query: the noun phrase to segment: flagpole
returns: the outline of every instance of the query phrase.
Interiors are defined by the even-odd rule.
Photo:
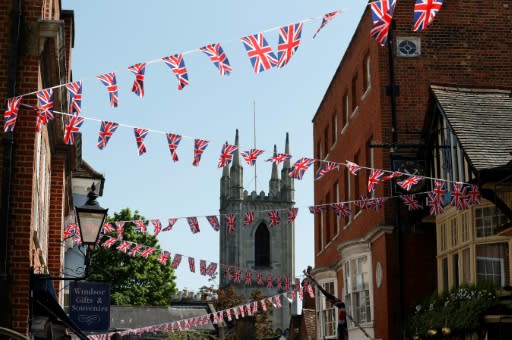
[[[255,100],[253,100],[253,131],[254,145],[254,149],[256,149],[256,107]],[[255,161],[254,168],[254,179],[255,191],[257,194],[257,166]]]

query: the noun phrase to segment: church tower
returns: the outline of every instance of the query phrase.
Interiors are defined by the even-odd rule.
[[[295,276],[295,262],[294,243],[295,239],[294,222],[287,222],[287,209],[294,206],[294,186],[293,179],[288,176],[291,167],[290,160],[283,162],[280,179],[277,165],[273,163],[269,185],[268,195],[263,190],[259,193],[253,190],[250,194],[243,187],[243,170],[238,149],[234,155],[231,167],[224,167],[220,183],[220,215],[231,213],[236,215],[236,227],[234,232],[228,232],[225,219],[221,216],[220,243],[220,287],[224,287],[230,284],[225,271],[226,265],[242,269],[242,281],[238,284],[232,284],[238,293],[250,300],[250,293],[255,290],[261,291],[264,296],[272,296],[280,293],[276,288],[269,289],[265,286],[259,286],[256,282],[256,273],[261,271],[266,279],[267,273],[271,273],[274,280],[274,288],[278,276],[290,278],[292,284]],[[283,308],[273,310],[273,328],[284,330],[289,327],[291,311],[297,309],[284,298],[282,302]],[[268,215],[269,210],[278,210],[281,218],[279,225],[271,227]],[[243,225],[243,219],[246,212],[254,212],[255,216],[254,222],[247,226]],[[246,270],[251,270],[253,274],[252,286],[244,285],[244,277]],[[289,154],[289,137],[286,133],[285,148],[284,152]],[[235,139],[235,145],[239,146],[239,137],[237,129]],[[274,145],[274,155],[278,150]]]

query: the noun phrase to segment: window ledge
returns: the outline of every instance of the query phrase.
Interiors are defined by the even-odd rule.
[[[361,101],[364,101],[367,97],[371,89],[371,84],[366,90],[362,96],[361,97]]]
[[[341,135],[345,134],[346,130],[348,129],[349,123],[347,122],[342,129],[341,134]]]
[[[351,115],[351,119],[352,118],[359,112],[359,106],[356,106],[353,111]]]

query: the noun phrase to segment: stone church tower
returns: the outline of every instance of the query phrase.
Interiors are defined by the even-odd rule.
[[[243,187],[243,169],[238,151],[236,151],[231,165],[224,168],[220,183],[220,214],[233,213],[237,215],[237,223],[235,231],[230,234],[227,230],[225,219],[221,217],[220,242],[220,264],[242,268],[242,283],[232,285],[242,295],[250,299],[250,293],[255,290],[261,291],[264,296],[272,296],[279,293],[278,288],[267,289],[265,280],[265,286],[256,285],[256,272],[263,272],[265,279],[267,273],[272,273],[275,287],[277,276],[289,277],[292,285],[295,277],[294,230],[294,223],[288,223],[286,209],[294,207],[294,186],[293,179],[288,176],[291,166],[289,159],[283,163],[280,177],[277,164],[273,164],[268,193],[251,191],[250,195]],[[291,312],[296,310],[296,306],[289,303],[286,299],[282,299],[283,308],[273,310],[273,328],[284,330],[289,327]],[[281,209],[280,213],[281,221],[279,225],[269,228],[268,210]],[[255,218],[253,224],[249,226],[243,226],[243,220],[244,214],[249,211],[255,212]],[[253,271],[253,284],[247,288],[243,282],[246,269]],[[226,276],[225,266],[220,270],[220,287],[228,286],[229,282]],[[287,133],[284,152],[289,154],[289,138]],[[236,130],[235,145],[239,146],[238,130]],[[273,152],[276,153],[276,145]]]

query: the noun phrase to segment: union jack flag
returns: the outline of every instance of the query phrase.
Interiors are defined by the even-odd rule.
[[[182,54],[176,54],[172,56],[164,57],[161,59],[170,67],[172,72],[176,75],[178,82],[178,90],[182,90],[186,86],[189,84],[189,80],[188,73]]]
[[[158,260],[161,265],[166,265],[169,259],[171,254],[167,251],[163,251],[160,255]]]
[[[151,222],[152,223],[154,227],[154,231],[153,236],[156,237],[160,232],[162,228],[161,221],[158,219],[152,219]]]
[[[254,221],[255,217],[255,213],[251,211],[245,213],[243,223],[245,225],[251,225]]]
[[[436,200],[441,201],[443,201],[444,196],[446,192],[444,188],[445,188],[445,182],[440,180],[436,180],[435,182],[435,186],[433,190],[433,196]]]
[[[269,227],[272,227],[276,225],[280,224],[280,216],[278,211],[277,210],[273,210],[269,212],[268,213],[268,214],[270,221]]]
[[[209,223],[210,223],[212,227],[215,231],[219,231],[220,229],[220,224],[218,219],[217,216],[213,215],[214,216],[206,216],[207,219]]]
[[[284,288],[285,290],[289,290],[290,288],[290,279],[289,277],[285,277],[284,280]]]
[[[231,281],[232,280],[232,276],[231,273],[232,267],[230,266],[225,266],[225,275],[228,281]]]
[[[253,301],[252,304],[252,311],[253,315],[255,313],[257,313],[258,309],[258,303],[257,301]]]
[[[106,241],[103,242],[102,247],[106,249],[108,249],[112,247],[116,242],[118,240],[114,239],[116,238],[108,237]]]
[[[174,269],[178,269],[178,268],[180,264],[182,259],[182,255],[180,254],[176,254],[174,257],[174,258],[171,265]]]
[[[278,62],[277,67],[280,68],[286,65],[290,60],[299,47],[303,25],[301,21],[300,23],[292,24],[285,26],[281,27],[279,31],[278,52]]]
[[[412,176],[402,181],[397,182],[397,183],[399,186],[407,191],[410,191],[414,185],[418,184],[423,178],[420,176]]]
[[[226,214],[225,217],[226,222],[228,230],[228,232],[232,233],[233,232],[235,231],[236,223],[236,215],[234,214]]]
[[[131,247],[132,245],[131,243],[127,241],[123,241],[117,246],[117,250],[121,251],[125,253],[127,253]]]
[[[98,78],[107,88],[108,94],[109,92],[110,103],[112,107],[117,107],[118,105],[118,87],[116,79],[116,75],[114,71],[110,73],[103,74],[97,76],[97,80]]]
[[[404,174],[400,172],[396,171],[393,172],[389,175],[383,177],[382,180],[385,181],[400,177],[402,177]]]
[[[358,171],[362,168],[360,166],[355,163],[352,162],[347,160],[345,164],[345,165],[350,173],[354,175],[357,175]]]
[[[213,62],[214,66],[218,68],[221,76],[226,75],[230,75],[232,68],[227,57],[219,42],[214,44],[209,44],[199,49],[208,56],[211,62]]]
[[[261,299],[263,300],[260,300],[261,307],[263,311],[266,311],[267,309],[267,304],[265,299]]]
[[[367,196],[361,195],[359,200],[356,200],[354,203],[355,205],[361,209],[365,209],[368,208],[368,204],[369,200]]]
[[[197,217],[188,217],[186,218],[192,233],[194,234],[200,232],[200,230],[198,222]]]
[[[248,315],[251,316],[252,316],[252,310],[251,303],[249,303],[245,305],[245,309],[246,309]]]
[[[469,198],[467,194],[467,188],[464,187],[462,183],[455,183],[454,185],[454,189],[452,193],[452,197],[451,204],[456,207],[457,210],[464,210],[469,208]]]
[[[417,210],[422,208],[421,204],[416,200],[414,195],[402,195],[400,197],[404,203],[408,208],[409,211]]]
[[[118,234],[118,240],[122,240],[124,231],[124,222],[122,221],[119,221],[115,222],[116,226],[116,230]]]
[[[277,281],[276,288],[279,290],[283,288],[282,283],[282,279],[279,275],[276,280]]]
[[[383,46],[386,44],[389,31],[396,2],[396,0],[376,0],[378,1],[371,2],[370,5],[373,23],[373,27],[371,31],[371,36],[375,38],[380,45]]]
[[[387,199],[385,198],[372,198],[374,199],[369,199],[367,205],[368,208],[372,208],[376,211],[380,210],[384,205]]]
[[[244,306],[239,306],[238,309],[239,307],[240,314],[242,318],[245,318],[245,310]],[[236,307],[235,308],[236,310]]]
[[[65,240],[66,239],[69,238],[75,234],[75,230],[78,230],[78,226],[75,224],[69,224],[64,228],[64,232],[63,236]]]
[[[332,19],[340,14],[340,10],[324,14],[321,25],[319,27],[316,31],[313,37],[313,40],[317,35]]]
[[[352,213],[349,205],[344,203],[335,203],[330,206],[334,209],[336,215],[342,217],[346,217],[351,215],[351,213]]]
[[[144,96],[144,83],[145,73],[146,63],[139,63],[128,67],[128,70],[135,74],[135,79],[132,88],[132,92],[136,94],[137,96],[142,97]]]
[[[64,137],[64,142],[65,144],[70,145],[74,144],[75,139],[79,132],[79,130],[85,119],[86,118],[76,115],[71,115],[73,116],[68,116],[66,117],[66,121]]]
[[[295,163],[292,168],[288,175],[290,177],[296,179],[301,180],[306,170],[313,164],[315,160],[310,158],[302,157],[296,162]]]
[[[188,257],[189,268],[191,272],[195,272],[195,259],[192,257]]]
[[[298,212],[298,208],[292,207],[294,208],[289,208],[288,210],[287,219],[289,223],[294,222],[297,216]]]
[[[167,137],[169,150],[170,150],[173,161],[175,162],[179,160],[177,152],[177,149],[182,138],[182,136],[177,134],[171,133],[167,133],[166,135]]]
[[[261,272],[257,272],[256,279],[256,281],[259,286],[263,286],[264,284],[263,277],[263,273]]]
[[[247,54],[250,59],[251,63],[253,67],[254,73],[259,73],[263,71],[267,70],[271,68],[277,64],[277,59],[274,53],[261,32],[256,34],[240,38],[246,48]]]
[[[226,309],[225,312],[226,312],[226,316],[228,321],[232,321],[231,313],[231,309]]]
[[[200,274],[202,275],[206,275],[206,261],[204,260],[200,260]]]
[[[441,8],[444,0],[416,0],[414,9],[413,26],[413,30],[416,31],[426,30],[430,26],[434,20],[437,13]]]
[[[384,174],[384,171],[380,169],[371,169],[370,175],[368,179],[368,192],[374,192],[376,186],[379,182],[381,178]]]
[[[324,209],[324,207],[322,206],[310,206],[309,209],[310,213],[315,214],[320,214]]]
[[[233,158],[233,154],[238,148],[238,146],[225,143],[222,148],[220,156],[218,162],[218,168],[221,168],[227,166],[225,165],[229,165]]]
[[[318,180],[325,176],[328,173],[334,170],[338,170],[339,168],[339,164],[335,162],[329,161],[325,162],[322,162],[321,166],[317,172],[315,176],[314,180]]]
[[[143,233],[147,232],[147,228],[144,222],[145,221],[140,220],[136,220],[132,222],[135,224],[136,228],[138,231]]]
[[[269,288],[273,288],[273,281],[272,274],[270,273],[268,273],[266,277],[266,281],[267,283],[266,287]]]
[[[134,133],[137,146],[138,150],[139,156],[147,152],[147,150],[144,143],[144,140],[147,135],[149,131],[149,130],[142,128],[134,128]]]
[[[251,150],[240,152],[241,155],[248,165],[253,166],[256,164],[257,157],[263,153],[264,152],[263,150],[255,149],[249,149]]]
[[[107,145],[108,142],[113,134],[117,129],[119,125],[118,123],[107,121],[102,121],[100,127],[98,139],[97,146],[100,150],[104,149]]]
[[[277,308],[282,308],[281,299],[280,295],[276,295],[275,297],[274,295],[274,302]]]
[[[172,230],[172,229],[174,225],[177,221],[177,218],[169,218],[168,220],[168,224],[164,229],[163,227],[162,231],[168,231]]]
[[[427,196],[428,196],[427,203],[430,208],[430,213],[432,216],[436,216],[443,213],[444,211],[442,200],[438,199],[434,193],[428,193]]]
[[[72,114],[78,114],[81,112],[82,90],[82,82],[80,81],[75,81],[77,82],[72,82],[65,85],[65,86],[68,91],[70,104],[69,105],[69,113]]]
[[[209,143],[209,141],[199,139],[195,139],[194,142],[194,157],[192,165],[197,167],[198,166],[201,159],[201,157],[207,147]]]
[[[141,256],[146,259],[156,251],[157,249],[153,247],[147,247],[141,252]]]
[[[54,118],[53,113],[51,112],[54,106],[53,89],[44,89],[37,92],[38,103],[36,131],[40,131],[43,125],[45,125]]]
[[[287,160],[291,159],[292,156],[288,154],[282,153],[278,153],[280,154],[276,154],[271,158],[267,159],[266,162],[272,162],[278,165],[282,162]]]
[[[141,253],[143,246],[142,244],[135,244],[137,245],[133,248],[131,250],[129,253],[130,256],[134,257],[138,254]]]
[[[249,270],[247,270],[245,274],[245,279],[244,281],[246,286],[250,286],[252,283],[252,272]]]
[[[109,223],[104,223],[102,227],[102,231],[105,235],[106,234],[113,232],[114,230],[113,226]]]
[[[4,133],[11,132],[13,132],[16,122],[22,98],[20,95],[19,97],[17,97],[9,98],[7,102],[7,107],[4,116],[3,123],[4,121]]]
[[[468,201],[470,205],[476,205],[480,204],[480,194],[479,189],[477,185],[471,185],[469,193],[468,192],[469,197],[469,201]]]
[[[213,262],[209,264],[206,270],[206,274],[209,276],[213,276],[215,273],[217,269],[217,263],[216,263]]]
[[[236,283],[240,283],[241,281],[241,270],[238,268],[235,270],[234,277],[233,281]]]

